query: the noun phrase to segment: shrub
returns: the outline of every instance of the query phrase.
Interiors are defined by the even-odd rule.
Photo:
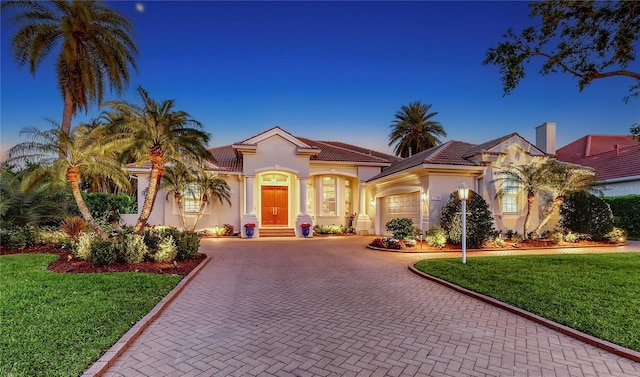
[[[112,241],[108,240],[99,239],[95,239],[91,246],[91,261],[96,264],[101,265],[107,265],[115,263],[117,260],[117,254]]]
[[[412,219],[408,218],[395,218],[386,223],[386,230],[392,232],[394,239],[403,240],[407,239],[414,235],[414,228]]]
[[[89,193],[83,193],[83,198],[89,210],[94,218],[104,218],[104,221],[108,223],[117,223],[120,219],[120,214],[125,213],[137,213],[137,204],[135,199],[126,194]]]
[[[556,230],[550,234],[549,239],[551,239],[554,243],[558,243],[564,240],[564,236],[563,232]]]
[[[224,229],[224,235],[227,236],[231,236],[234,234],[234,230],[235,230],[233,225],[231,224],[225,224],[223,225]]]
[[[585,192],[581,192],[572,195],[564,201],[559,210],[561,218],[559,225],[564,228],[576,233],[583,233],[589,235],[595,240],[601,240],[614,228],[613,214],[608,204],[604,200]]]
[[[494,242],[497,247],[501,247],[501,248],[505,246],[505,240],[501,238],[496,238],[494,241]]]
[[[577,242],[579,238],[579,235],[575,233],[569,232],[564,237],[564,239],[566,242],[573,243]]]
[[[613,230],[605,235],[605,238],[608,242],[615,243],[623,242],[626,238],[627,235],[624,229],[614,227]]]
[[[74,243],[71,251],[75,259],[82,260],[90,260],[92,255],[91,250],[92,243],[98,238],[94,233],[83,233],[78,237]]]
[[[166,262],[175,260],[177,255],[177,250],[174,238],[170,235],[162,238],[158,244],[157,250],[151,255],[152,259],[158,262]]]
[[[426,241],[429,246],[437,247],[441,249],[445,246],[446,242],[446,234],[443,228],[439,225],[435,225],[430,228],[426,233]]]
[[[153,228],[149,229],[146,229],[143,237],[145,245],[147,246],[149,250],[156,250],[161,239],[162,238],[159,231]]]
[[[35,240],[36,244],[47,244],[52,245],[58,247],[62,245],[69,244],[72,240],[61,230],[51,227],[47,226],[43,226],[36,229]]]
[[[85,220],[78,216],[73,217],[69,217],[64,219],[61,224],[61,229],[67,236],[73,240],[76,240],[85,229],[86,227]]]
[[[138,263],[142,262],[144,258],[148,251],[148,249],[144,241],[144,237],[136,234],[128,234],[124,236],[122,252],[122,260],[126,263]]]
[[[373,240],[370,244],[370,246],[381,248],[394,249],[402,249],[402,244],[399,239],[385,237],[383,238],[377,238]]]
[[[514,231],[510,229],[505,232],[505,235],[507,239],[511,239],[513,237],[514,233]]]
[[[200,239],[197,233],[194,232],[184,231],[176,241],[176,245],[177,251],[176,259],[180,260],[189,259],[193,259],[197,257],[200,244]]]
[[[490,240],[494,232],[493,223],[493,216],[486,201],[479,195],[471,190],[470,198],[467,202],[467,218],[466,225],[467,245],[472,248],[480,248],[485,242]],[[461,243],[462,238],[461,213],[461,202],[458,197],[457,192],[452,192],[449,197],[449,200],[443,208],[441,213],[440,224],[448,235],[450,241],[457,244]]]
[[[640,236],[640,216],[637,215],[640,213],[640,194],[632,194],[630,195],[615,197],[607,197],[603,198],[610,206],[612,212],[614,217],[614,226],[624,229],[630,235]]]
[[[516,233],[515,231],[511,237],[511,239],[514,243],[518,243],[523,241],[524,237],[516,231]]]
[[[18,250],[25,249],[27,246],[27,241],[26,237],[22,232],[18,231],[14,231],[10,236],[8,242],[8,247],[13,250]]]

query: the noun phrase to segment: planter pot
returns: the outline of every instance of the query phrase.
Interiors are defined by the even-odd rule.
[[[246,230],[246,234],[248,238],[252,238],[254,234],[254,228],[250,227],[246,227],[245,230]]]
[[[309,236],[310,232],[310,228],[308,227],[302,227],[302,233],[305,238]]]

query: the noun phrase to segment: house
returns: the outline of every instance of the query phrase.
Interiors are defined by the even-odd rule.
[[[630,194],[640,194],[640,143],[632,137],[627,135],[601,135],[591,134],[580,138],[569,144],[557,150],[557,159],[564,162],[589,167],[595,170],[596,178],[603,183],[602,190],[606,196],[620,196]]]
[[[210,201],[198,225],[199,229],[232,224],[246,238],[244,224],[256,224],[254,237],[273,235],[294,235],[301,237],[301,224],[306,223],[325,225],[353,225],[359,234],[386,234],[385,223],[394,217],[410,217],[423,231],[437,224],[441,210],[451,194],[464,182],[485,198],[494,214],[496,229],[522,229],[526,208],[526,197],[515,187],[500,198],[496,198],[497,184],[495,180],[501,176],[504,167],[553,158],[555,143],[555,123],[545,123],[537,129],[537,146],[514,133],[480,144],[450,141],[405,159],[341,142],[313,140],[296,136],[277,126],[237,143],[211,149],[215,162],[210,169],[228,182],[231,189],[231,206]],[[182,227],[179,212],[173,196],[166,197],[161,191],[148,221],[150,225],[160,224]],[[130,172],[138,177],[138,204],[143,202],[143,189],[147,187],[150,169],[146,167],[131,167]],[[531,222],[537,221],[537,210]]]

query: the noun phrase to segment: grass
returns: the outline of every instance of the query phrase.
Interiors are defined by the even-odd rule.
[[[414,265],[421,271],[526,310],[583,332],[640,352],[640,253],[611,254],[559,255],[505,257],[470,258],[465,266],[457,259],[423,260]]]
[[[0,376],[78,376],[105,352],[175,286],[182,277],[175,275],[163,275],[132,273],[60,274],[46,270],[46,266],[59,256],[48,254],[18,254],[0,256],[0,372]]]

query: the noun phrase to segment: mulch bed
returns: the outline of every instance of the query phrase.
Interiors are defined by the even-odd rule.
[[[48,245],[41,245],[21,250],[11,250],[3,246],[0,249],[0,255],[17,254],[38,253],[55,254],[59,256],[59,259],[53,262],[48,266],[48,270],[60,273],[91,273],[114,272],[139,272],[146,273],[186,275],[196,268],[200,263],[206,259],[206,255],[200,254],[196,259],[177,261],[177,267],[174,266],[173,262],[164,262],[144,261],[140,263],[123,264],[123,263],[112,264],[104,266],[97,265],[90,261],[81,261],[73,260],[72,255],[68,251]]]
[[[480,249],[467,249],[477,251],[502,250],[517,250],[543,248],[569,248],[582,247],[605,246],[612,246],[616,244],[585,240],[580,240],[574,243],[562,242],[558,243],[548,240],[528,240],[517,243],[510,240],[505,240],[505,245],[501,247],[491,243],[484,246]],[[401,252],[445,252],[449,251],[456,252],[461,252],[461,245],[457,245],[447,244],[441,249],[429,246],[425,241],[422,241],[422,245],[419,241],[414,247],[406,247],[402,249],[392,250],[394,249],[380,249]]]

